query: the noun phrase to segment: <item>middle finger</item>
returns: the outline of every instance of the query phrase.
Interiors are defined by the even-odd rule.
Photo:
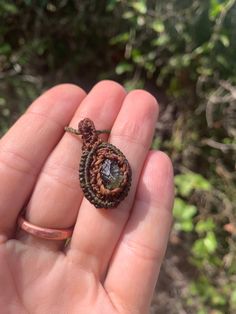
[[[156,122],[158,110],[156,99],[150,93],[140,90],[136,90],[129,93],[124,100],[122,107],[112,128],[109,141],[120,149],[128,159],[132,170],[132,183],[130,192],[127,198],[116,209],[97,209],[84,198],[80,209],[80,213],[77,220],[71,242],[67,255],[82,266],[88,268],[96,273],[100,276],[103,276],[117,242],[128,218],[131,210],[137,184],[143,164],[150,146]]]

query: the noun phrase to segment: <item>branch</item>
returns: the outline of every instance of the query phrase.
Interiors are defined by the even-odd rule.
[[[227,144],[221,143],[211,139],[204,139],[202,142],[202,143],[207,145],[213,148],[219,149],[220,150],[224,152],[227,152],[229,150],[236,150],[236,144]]]

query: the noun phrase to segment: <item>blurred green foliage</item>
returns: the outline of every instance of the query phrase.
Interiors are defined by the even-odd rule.
[[[189,261],[196,269],[198,276],[189,283],[188,293],[182,296],[186,311],[200,314],[209,313],[234,313],[236,309],[236,208],[235,169],[236,149],[236,0],[171,0],[167,1],[141,0],[107,0],[93,1],[65,0],[59,1],[35,0],[17,0],[13,2],[2,0],[0,6],[0,130],[3,134],[26,107],[43,89],[60,82],[71,81],[89,86],[101,78],[110,78],[120,81],[129,89],[140,87],[150,88],[152,93],[161,89],[167,96],[166,104],[162,109],[161,118],[152,147],[167,151],[174,163],[175,173],[176,199],[174,209],[175,224],[174,231],[189,254]]]

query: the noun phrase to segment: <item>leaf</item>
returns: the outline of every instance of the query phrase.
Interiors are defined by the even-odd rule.
[[[226,35],[222,34],[221,34],[219,38],[219,39],[221,42],[225,47],[229,47],[230,45],[230,41],[228,37]]]
[[[184,54],[182,57],[182,63],[183,67],[186,67],[190,65],[191,61],[191,54]]]
[[[110,44],[113,45],[120,43],[126,43],[129,39],[130,35],[129,32],[126,32],[122,33],[112,38],[111,37]]]
[[[224,296],[225,295],[219,295],[221,294],[217,293],[216,294],[212,296],[212,303],[216,305],[221,305],[221,306],[226,304],[227,301],[226,300]],[[216,313],[218,314],[220,312]]]
[[[196,225],[195,228],[196,232],[200,234],[205,232],[212,231],[216,228],[216,227],[215,223],[214,223],[212,218],[207,218],[209,219],[199,221]]]
[[[0,4],[0,11],[2,11],[9,14],[17,14],[18,12],[18,8],[15,4],[9,3],[6,1],[2,1]]]
[[[197,257],[202,258],[207,257],[212,254],[214,253],[217,248],[217,240],[214,233],[214,232],[208,232],[205,238],[199,239],[195,241],[192,250],[193,254]]]
[[[230,300],[236,310],[236,289],[234,289],[231,294],[231,296]]]
[[[180,230],[185,232],[189,232],[193,231],[194,227],[193,222],[189,220],[185,220],[187,221],[183,221],[180,223],[176,223],[176,227],[175,225],[176,230]]]
[[[168,42],[169,44],[170,39],[169,35],[168,35],[164,33],[160,35],[159,36],[159,37],[153,40],[152,41],[152,45],[155,46],[165,46]]]
[[[118,3],[118,1],[116,0],[108,0],[107,3],[106,10],[109,11],[113,11]]]
[[[201,66],[197,68],[197,73],[204,76],[209,77],[213,75],[213,69],[208,67],[203,67]]]
[[[196,206],[187,204],[185,201],[179,198],[176,198],[174,203],[174,207],[173,211],[174,217],[180,220],[186,220],[190,219],[197,213],[197,209]]]
[[[138,49],[133,49],[131,54],[132,58],[133,61],[138,64],[143,64],[144,62],[144,54]]]
[[[220,54],[221,55],[217,55],[216,58],[217,62],[222,65],[226,68],[228,67],[228,61],[226,57],[224,55]]]
[[[175,177],[175,184],[177,188],[178,193],[182,196],[187,197],[191,194],[194,189],[198,190],[209,191],[211,190],[211,186],[210,182],[205,179],[202,175],[196,173],[190,172],[186,172],[188,173],[177,175]]]
[[[198,310],[197,314],[207,314],[207,313],[205,309],[202,309]]]
[[[211,0],[210,3],[209,17],[211,20],[215,20],[217,17],[221,12],[224,6],[224,5],[217,0]]]
[[[134,17],[135,16],[135,12],[131,11],[127,11],[125,12],[124,12],[122,16],[123,18],[128,20]]]
[[[204,243],[203,239],[199,239],[195,241],[193,246],[192,249],[193,254],[197,257],[201,258],[207,255],[207,251],[205,246]]]
[[[165,28],[165,27],[162,21],[158,20],[156,21],[155,21],[151,24],[151,28],[158,33],[160,33],[164,32]]]
[[[11,51],[11,47],[8,43],[4,43],[4,44],[0,46],[0,54],[5,55],[9,54]]]
[[[214,253],[217,247],[217,241],[215,235],[215,233],[211,231],[209,232],[208,232],[206,237],[204,239],[204,244],[209,254],[210,253]]]
[[[2,97],[0,97],[0,107],[4,107],[6,104],[6,99]]]
[[[197,213],[197,209],[196,206],[188,204],[183,200],[179,198],[176,198],[175,201],[173,210],[173,214],[176,220],[175,227],[176,230],[183,230],[181,231],[189,232],[193,230],[194,226],[192,220],[196,213]]]
[[[124,82],[124,86],[127,91],[130,91],[136,89],[143,89],[144,87],[144,81],[142,80],[134,80],[130,79],[132,80],[128,80]]]
[[[125,62],[123,62],[119,63],[116,67],[115,72],[116,70],[116,74],[120,75],[128,72],[132,72],[133,70],[133,65],[129,63]]]
[[[160,148],[161,143],[161,139],[159,137],[155,137],[152,143],[152,149],[157,150]]]
[[[142,14],[146,14],[147,12],[147,7],[145,1],[134,1],[136,2],[132,3],[132,7],[139,13]]]

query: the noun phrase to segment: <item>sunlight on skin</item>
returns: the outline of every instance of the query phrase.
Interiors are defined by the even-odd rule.
[[[0,247],[0,308],[7,313],[19,314],[32,313],[36,314],[119,313],[126,314],[147,313],[152,295],[166,247],[171,223],[171,211],[173,199],[173,173],[170,160],[162,152],[149,152],[148,148],[155,128],[158,106],[153,96],[144,91],[138,90],[127,94],[121,85],[111,81],[102,81],[95,86],[86,97],[81,88],[68,84],[61,85],[51,89],[38,99],[28,111],[32,110],[36,113],[32,125],[26,114],[22,116],[0,142],[0,174],[2,179],[0,183],[0,230],[2,243]],[[67,134],[62,135],[65,124],[76,128],[78,121],[87,115],[93,120],[98,129],[111,128],[110,142],[118,146],[126,155],[132,167],[134,178],[129,196],[118,208],[111,211],[97,210],[84,199],[75,176],[79,162],[81,150],[81,143],[79,139]],[[16,219],[25,202],[28,202],[27,217],[34,224],[52,228],[66,228],[76,224],[70,245],[65,250],[62,242],[39,239],[18,230],[13,240]],[[9,152],[9,158],[4,151],[14,150],[15,162]],[[34,150],[35,143],[41,143],[41,151]],[[24,171],[36,171],[29,177]],[[25,132],[25,120],[29,123]],[[41,132],[35,131],[39,124]]]

